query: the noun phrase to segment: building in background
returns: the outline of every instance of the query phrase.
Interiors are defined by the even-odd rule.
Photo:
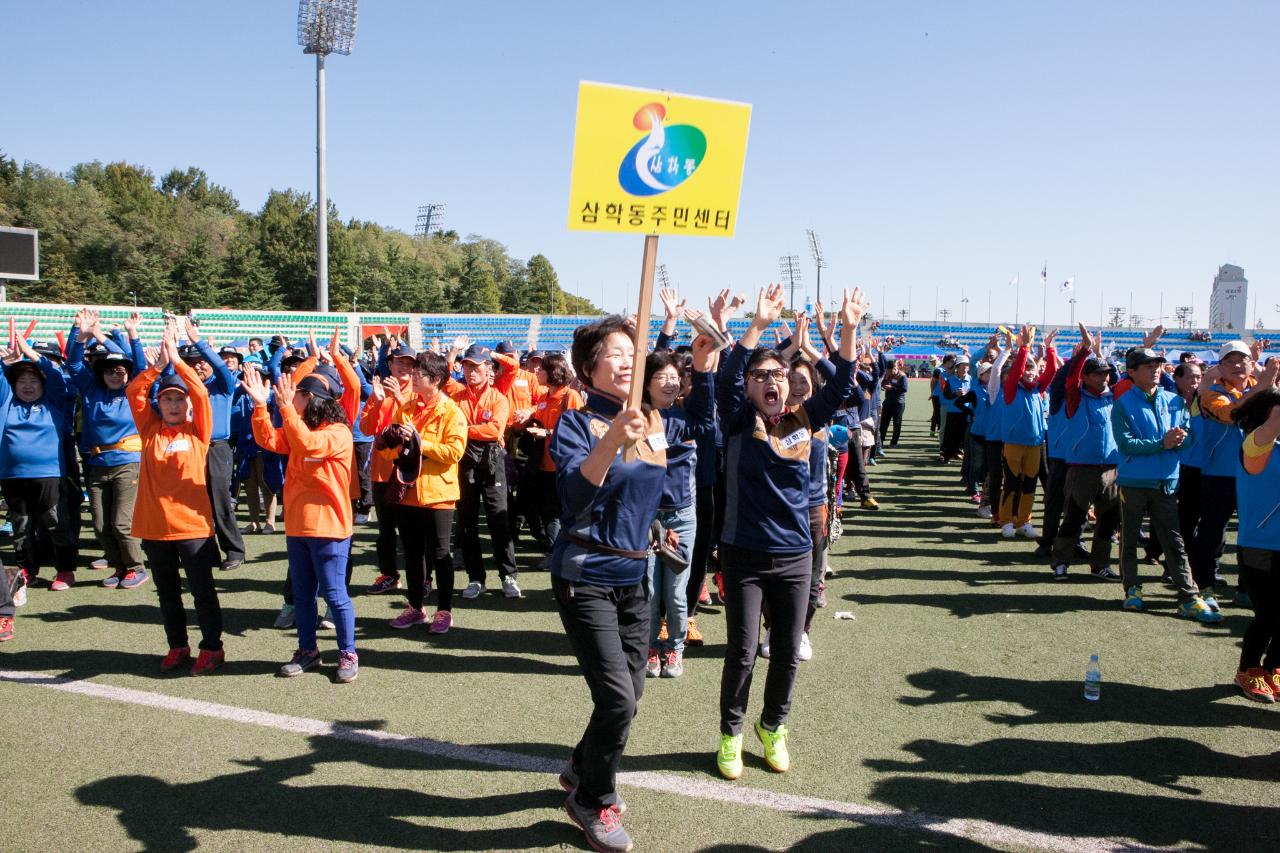
[[[1213,282],[1210,309],[1209,328],[1213,331],[1241,331],[1248,328],[1247,315],[1247,298],[1248,282],[1241,267],[1229,264],[1221,265]]]

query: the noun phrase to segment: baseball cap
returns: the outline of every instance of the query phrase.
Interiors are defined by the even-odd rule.
[[[169,391],[180,391],[184,396],[188,394],[188,389],[183,379],[175,373],[162,376],[158,383],[157,396],[161,395]]]
[[[189,344],[179,347],[179,357],[185,361],[197,361],[204,359],[198,347],[193,344]]]
[[[1243,341],[1238,340],[1234,340],[1224,344],[1220,349],[1218,355],[1219,362],[1223,360],[1229,355],[1233,353],[1240,353],[1247,356],[1253,355],[1250,349]]]
[[[467,348],[462,357],[463,362],[469,361],[475,363],[485,363],[491,361],[491,354],[489,349],[480,344],[473,344]]]
[[[1150,348],[1137,347],[1128,351],[1126,355],[1126,369],[1131,370],[1137,367],[1150,363],[1162,363],[1166,361],[1165,356],[1160,355]]]
[[[1111,367],[1109,363],[1105,360],[1096,356],[1092,356],[1087,359],[1083,368],[1083,373],[1110,373]]]
[[[513,342],[509,340],[504,340],[496,345],[495,350],[497,353],[504,354],[515,354],[517,350]]]
[[[333,400],[335,396],[327,378],[323,374],[312,373],[303,378],[296,386],[296,390],[302,391],[320,399]]]
[[[388,354],[388,359],[405,358],[416,360],[418,354],[417,351],[402,341],[395,349]]]
[[[968,355],[962,355],[957,357],[955,361],[953,366],[970,365],[971,361]]]
[[[243,360],[243,355],[239,350],[231,346],[224,346],[219,351],[219,355],[223,357],[235,357]]]

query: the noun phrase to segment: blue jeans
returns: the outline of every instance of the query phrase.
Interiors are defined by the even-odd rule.
[[[318,593],[325,599],[335,624],[338,647],[341,652],[354,652],[354,610],[346,585],[346,568],[351,542],[350,538],[338,539],[286,536],[286,545],[295,606],[295,620],[299,650],[314,650],[318,648],[316,637],[317,612],[316,601]]]
[[[676,571],[655,554],[650,554],[648,559],[647,582],[650,592],[650,647],[660,651],[683,651],[686,642],[688,625],[687,590],[691,567],[690,560],[697,527],[696,504],[692,504],[676,510],[659,510],[657,519],[663,530],[674,530],[679,536],[678,550],[686,560],[684,570]],[[665,611],[669,639],[663,643],[658,642],[661,615]]]

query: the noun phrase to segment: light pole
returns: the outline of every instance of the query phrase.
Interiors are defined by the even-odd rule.
[[[961,323],[964,324],[967,322],[967,306],[969,302],[969,298],[967,296],[961,298],[962,311],[961,309],[962,316]]]
[[[827,266],[818,237],[813,229],[808,229],[806,231],[810,244],[811,254],[816,266],[816,302],[821,304],[821,270]]]
[[[801,272],[799,264],[799,256],[793,255],[779,257],[779,271],[781,279],[789,284],[790,292],[790,308],[794,314],[795,308],[795,286],[801,279]]]
[[[317,272],[316,293],[317,311],[328,312],[328,279],[327,208],[325,160],[325,91],[324,58],[331,53],[350,55],[356,27],[358,0],[300,0],[298,16],[298,42],[304,49],[304,54],[316,54],[316,93],[317,217]]]

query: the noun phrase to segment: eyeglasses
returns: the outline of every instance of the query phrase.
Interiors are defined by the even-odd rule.
[[[755,369],[748,372],[748,376],[751,381],[758,383],[764,383],[770,378],[779,383],[787,381],[788,373],[786,369],[780,368],[774,369]]]

